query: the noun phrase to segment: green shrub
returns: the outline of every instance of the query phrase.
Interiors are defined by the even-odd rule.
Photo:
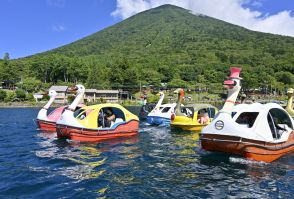
[[[2,101],[6,98],[7,94],[6,91],[2,90],[0,90],[0,101]]]
[[[35,102],[35,99],[32,93],[28,93],[26,96],[26,100],[33,102]]]
[[[159,96],[151,94],[148,94],[147,101],[149,103],[157,103],[159,99]]]
[[[16,97],[17,98],[22,101],[26,99],[26,95],[25,91],[21,89],[18,89],[15,91]]]
[[[16,93],[14,92],[7,92],[7,94],[4,100],[6,102],[11,102],[15,100],[16,98]]]

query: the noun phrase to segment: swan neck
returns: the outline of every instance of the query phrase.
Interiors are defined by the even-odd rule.
[[[181,110],[180,109],[182,103],[182,99],[183,97],[179,92],[177,102],[175,110],[176,110],[176,115],[177,115],[181,114]]]
[[[292,109],[293,97],[294,96],[289,96],[288,99],[286,107],[288,109]]]
[[[54,101],[56,97],[54,96],[55,97],[50,97],[50,99],[49,100],[43,108],[47,110],[51,105]]]
[[[160,97],[159,101],[157,102],[156,107],[157,107],[161,106],[164,99],[164,95],[163,93]]]
[[[70,110],[75,110],[77,106],[83,99],[84,92],[80,93],[78,93],[76,97],[69,107]]]
[[[236,88],[238,89],[230,90],[229,88],[228,93],[228,95],[227,100],[226,100],[224,105],[220,112],[222,112],[231,113],[235,104],[237,98],[240,90],[242,88],[240,87]]]

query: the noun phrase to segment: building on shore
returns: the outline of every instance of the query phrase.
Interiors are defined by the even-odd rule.
[[[119,100],[119,90],[96,90],[96,100],[100,100],[102,99],[107,102],[117,103]]]
[[[54,102],[58,104],[64,104],[68,102],[66,91],[67,91],[68,86],[52,86],[48,89],[51,90],[55,90],[57,94],[57,95]]]
[[[91,89],[87,89],[85,90],[84,99],[88,102],[108,102],[115,103],[119,102],[120,92],[119,90],[103,90]],[[68,87],[69,86],[51,86],[49,90],[55,90],[57,93],[55,103],[62,104],[64,104],[68,102],[68,95],[66,91]]]
[[[96,89],[86,89],[85,92],[84,96],[84,100],[86,100],[88,102],[92,102],[96,101],[97,97],[96,99]]]

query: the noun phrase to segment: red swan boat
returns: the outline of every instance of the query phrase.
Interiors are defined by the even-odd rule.
[[[62,113],[64,110],[65,106],[64,106],[57,108],[48,115],[47,116],[47,112],[49,108],[54,101],[57,94],[55,90],[50,90],[49,93],[50,98],[46,105],[40,110],[37,116],[36,122],[39,129],[45,131],[55,132],[56,130],[56,122],[60,117]]]
[[[40,110],[37,116],[36,122],[38,127],[38,129],[45,131],[52,132],[56,132],[56,123],[60,118],[62,114],[67,106],[65,106],[59,107],[54,110],[48,115],[47,112],[49,108],[54,101],[57,95],[56,91],[54,90],[50,90],[49,93],[50,98],[46,105]],[[82,100],[85,90],[84,86],[80,85],[78,85],[80,90],[78,95],[75,97],[78,98],[80,100]],[[76,108],[80,108],[84,106],[83,104],[79,104]]]

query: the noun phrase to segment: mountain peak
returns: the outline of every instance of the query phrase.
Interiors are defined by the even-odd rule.
[[[190,13],[190,11],[181,7],[176,6],[176,5],[169,4],[166,4],[159,6],[145,11],[137,14],[138,15],[144,13],[152,13],[156,12],[154,13],[161,12],[170,12],[168,11],[177,12],[183,12]]]
[[[187,10],[183,8],[175,5],[169,4],[166,4],[159,6],[155,8],[152,9],[174,9]]]
[[[227,71],[228,65],[242,65],[250,71],[258,67],[258,71],[267,71],[267,74],[273,74],[281,69],[293,74],[293,64],[291,52],[294,52],[294,38],[262,33],[248,30],[239,26],[233,25],[223,21],[202,15],[196,15],[185,9],[170,4],[166,4],[143,12],[133,16],[115,25],[93,34],[68,45],[37,55],[30,57],[34,60],[53,60],[61,61],[61,66],[65,65],[63,59],[72,59],[77,58],[84,63],[83,67],[86,71],[88,66],[92,67],[93,73],[95,78],[96,72],[101,71],[101,73],[107,72],[106,66],[114,66],[113,70],[120,74],[114,69],[121,65],[134,73],[136,75],[130,75],[126,73],[131,79],[137,77],[141,81],[151,83],[155,81],[169,82],[175,80],[177,86],[184,85],[188,82],[216,83],[222,81],[224,72]],[[125,74],[123,71],[120,76],[115,79],[116,74],[112,74],[114,77],[102,77],[123,85],[123,82],[117,81]],[[60,80],[66,73],[58,75],[54,81]],[[36,69],[35,73],[42,78],[44,74],[37,74],[43,70]],[[81,74],[85,79],[88,75],[83,71]],[[258,74],[255,78],[263,82]],[[52,73],[48,72],[47,75],[55,74],[55,69]],[[48,62],[40,65],[49,66]],[[244,72],[244,77],[251,75]],[[77,72],[72,74],[77,75],[81,73]],[[268,81],[273,80],[268,76]],[[278,67],[284,64],[284,68]],[[64,71],[59,68],[57,71]],[[50,79],[51,75],[45,78]],[[260,77],[265,78],[263,74]],[[74,59],[74,63],[78,62]]]

